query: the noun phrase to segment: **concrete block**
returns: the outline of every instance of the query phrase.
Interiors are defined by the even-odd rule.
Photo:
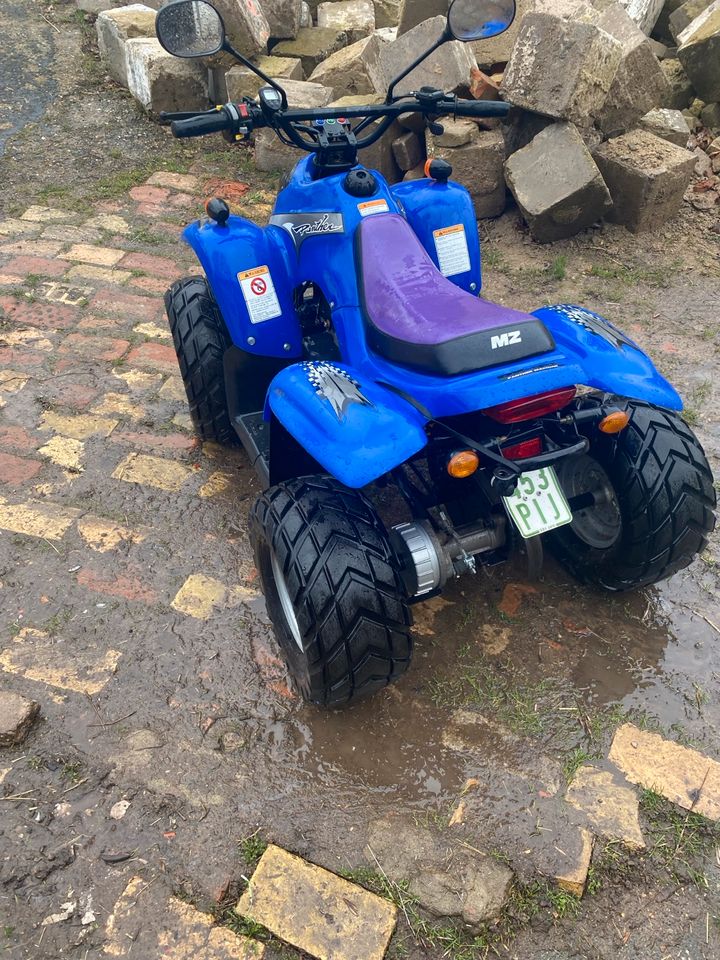
[[[312,12],[309,4],[304,0],[302,0],[301,7],[300,27],[303,28],[311,27],[313,25]]]
[[[597,12],[587,7],[580,7],[576,19],[568,19],[544,13],[530,13],[523,21],[501,85],[501,94],[513,105],[558,119],[567,119],[582,125],[591,122],[604,105],[622,58],[622,47],[618,40],[596,25]]]
[[[499,216],[505,210],[506,200],[506,191],[503,173],[503,164],[505,157],[505,145],[501,130],[482,131],[477,128],[470,141],[456,147],[446,146],[441,143],[442,137],[435,137],[430,131],[426,131],[426,148],[428,157],[445,159],[453,168],[452,178],[465,186],[471,194],[477,218],[486,218]]]
[[[255,98],[260,88],[265,85],[265,81],[250,69],[238,64],[226,73],[227,96],[232,101],[237,101],[243,96]],[[297,80],[302,81],[304,77],[301,60],[297,59],[271,56],[257,58],[255,62],[269,77],[279,80],[284,87],[286,80]]]
[[[669,18],[669,29],[673,40],[677,42],[679,35],[691,24],[693,20],[707,9],[711,4],[712,0],[686,0],[672,12]]]
[[[686,120],[681,111],[661,108],[647,112],[640,120],[639,126],[668,141],[682,147],[687,147],[691,133]]]
[[[555,122],[549,118],[516,108],[512,108],[506,121],[501,128],[505,139],[506,151],[506,156],[510,156],[518,150],[528,145],[538,133]]]
[[[374,0],[375,18],[376,28],[396,28],[399,24],[402,0]]]
[[[624,225],[633,232],[657,229],[678,212],[685,191],[693,175],[695,158],[689,151],[658,137],[646,130],[638,129],[600,145],[594,153],[594,158],[610,191],[614,206],[607,218]]]
[[[612,840],[619,840],[632,849],[644,849],[645,843],[639,822],[639,799],[637,791],[629,787],[609,771],[604,771],[590,765],[584,765],[578,769],[566,793],[565,800],[582,813],[586,819],[586,824],[594,833]]]
[[[700,119],[704,126],[708,127],[711,131],[717,131],[720,127],[720,103],[715,103],[711,104],[707,104],[702,110]]]
[[[372,94],[375,89],[369,65],[377,62],[383,41],[374,34],[333,53],[314,70],[309,79],[313,82],[321,83],[331,90],[334,99],[347,95]]]
[[[146,38],[155,37],[155,10],[144,4],[132,4],[128,6],[101,12],[96,20],[96,27],[100,56],[110,76],[124,87],[128,85],[125,44],[128,39],[142,37]]]
[[[397,38],[398,34],[397,27],[385,27],[381,28],[376,28],[373,35],[385,42],[394,42]]]
[[[606,136],[616,135],[631,129],[644,114],[665,101],[669,93],[668,81],[645,35],[618,4],[614,3],[601,13],[597,21],[598,27],[614,37],[621,46],[621,57],[604,104],[595,116],[596,123]]]
[[[695,98],[695,90],[680,61],[676,59],[669,59],[661,62],[661,68],[668,83],[668,92],[661,106],[671,109],[685,110]]]
[[[284,145],[271,129],[262,129],[257,133],[255,143],[255,163],[258,169],[265,171],[290,171],[303,158],[304,153],[297,148]],[[327,105],[331,99],[330,91],[318,84],[291,80],[287,80],[282,83],[287,93],[288,101],[291,107],[319,107]]]
[[[445,44],[400,82],[394,91],[397,96],[425,85],[431,85],[446,91],[465,89],[469,87],[471,69],[476,65],[468,44],[452,41]],[[423,22],[398,38],[395,42],[382,45],[376,62],[367,61],[376,91],[384,94],[390,82],[403,68],[411,63],[438,38],[445,28],[445,17],[439,16]]]
[[[228,37],[237,50],[246,57],[251,59],[258,55],[267,53],[267,44],[270,34],[270,29],[268,20],[260,5],[254,0],[213,0],[213,5],[217,8],[223,19]]]
[[[4,747],[18,745],[24,741],[40,711],[39,703],[17,694],[9,692],[0,692],[0,747]]]
[[[645,35],[650,35],[659,17],[664,5],[664,0],[619,0],[619,2],[625,9],[630,17]]]
[[[720,0],[714,0],[678,37],[678,56],[699,97],[707,103],[720,102]]]
[[[398,35],[402,35],[426,20],[439,16],[446,17],[449,7],[450,0],[401,0],[398,21]]]
[[[349,43],[352,44],[373,33],[376,27],[375,18],[375,10],[371,0],[340,0],[340,2],[328,2],[320,3],[317,9],[317,18],[318,27],[332,29],[346,33]]]
[[[611,207],[611,197],[599,170],[576,128],[568,123],[551,124],[535,136],[529,144],[512,154],[505,163],[505,177],[533,237],[540,242],[548,242],[571,236],[590,226],[608,212]]]
[[[270,37],[274,39],[295,39],[301,27],[302,13],[302,0],[262,0],[261,5],[268,23]]]
[[[347,45],[347,36],[344,32],[329,28],[322,29],[315,27],[300,29],[296,39],[283,41],[273,48],[273,54],[277,56],[297,58],[301,60],[306,76],[310,76],[319,64],[336,51]]]
[[[284,941],[315,958],[338,960],[382,960],[395,927],[397,912],[395,905],[363,888],[271,844],[262,856],[246,890],[236,908],[237,913],[250,918],[266,927]]]
[[[397,164],[402,171],[406,172],[425,162],[425,156],[424,143],[417,134],[408,131],[393,141],[392,146],[393,153]]]
[[[149,113],[158,114],[162,111],[197,110],[207,109],[209,104],[207,69],[198,61],[177,58],[166,52],[156,39],[138,38],[126,41],[128,88],[133,96]]]

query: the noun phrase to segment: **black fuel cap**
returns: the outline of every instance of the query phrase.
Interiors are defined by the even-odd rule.
[[[225,226],[230,214],[230,209],[227,203],[222,198],[214,197],[206,201],[205,208],[207,215],[220,226]]]
[[[346,192],[351,195],[357,197],[366,197],[371,196],[377,191],[377,181],[375,177],[371,172],[364,169],[355,169],[348,172],[343,185]]]
[[[439,182],[446,182],[452,174],[453,169],[451,164],[444,160],[439,158],[435,158],[427,162],[425,169],[426,175]]]

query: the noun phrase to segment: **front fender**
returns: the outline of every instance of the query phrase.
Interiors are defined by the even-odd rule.
[[[533,314],[544,322],[556,341],[558,351],[565,355],[566,361],[578,366],[582,372],[576,381],[595,388],[670,409],[682,410],[682,401],[676,390],[658,371],[648,356],[625,334],[600,315],[580,306],[561,304],[536,310]],[[538,362],[547,360],[543,355]]]
[[[348,487],[360,488],[375,480],[423,449],[427,442],[425,430],[426,419],[410,404],[393,392],[363,377],[347,365],[325,361],[308,361],[291,365],[277,374],[270,384],[266,406],[266,418],[271,412],[297,441],[322,467]]]

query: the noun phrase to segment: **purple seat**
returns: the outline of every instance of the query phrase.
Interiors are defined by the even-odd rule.
[[[441,274],[405,219],[396,213],[370,216],[360,224],[357,234],[357,264],[361,299],[369,345],[375,352],[396,363],[438,375],[451,376],[533,356],[554,349],[554,340],[542,322],[533,316],[488,302],[459,288]]]

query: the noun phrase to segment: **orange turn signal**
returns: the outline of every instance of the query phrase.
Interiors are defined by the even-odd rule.
[[[615,411],[605,416],[599,423],[598,427],[601,432],[608,434],[613,434],[618,433],[624,429],[628,424],[631,416],[625,411]]]
[[[447,471],[449,475],[455,478],[465,478],[470,476],[479,468],[479,456],[474,450],[462,450],[453,453],[449,459],[447,465]]]

